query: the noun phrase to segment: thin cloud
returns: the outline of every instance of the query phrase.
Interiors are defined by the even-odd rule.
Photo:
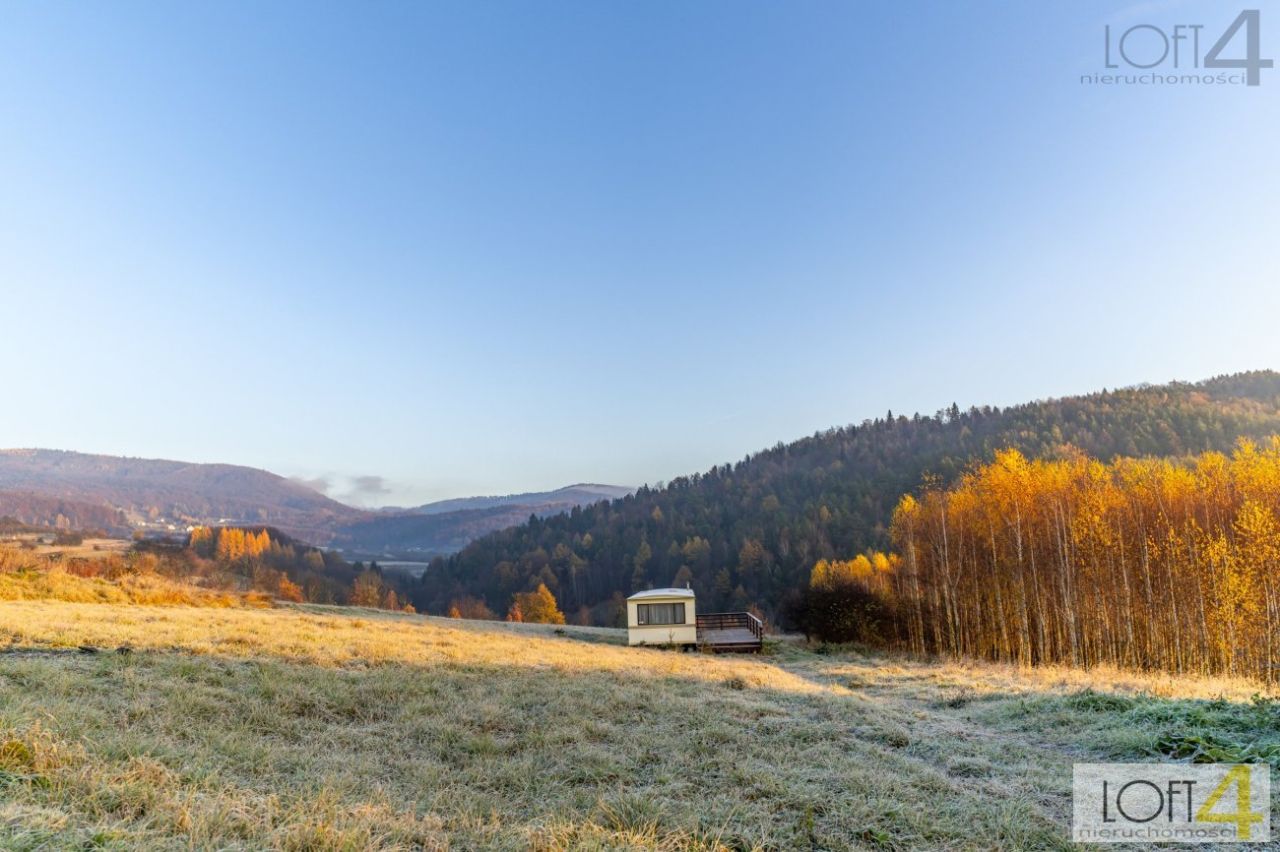
[[[332,486],[331,480],[327,477],[322,476],[313,478],[297,477],[290,477],[291,481],[303,486],[309,488],[322,494],[328,494]]]
[[[367,505],[375,503],[381,498],[392,493],[392,488],[384,477],[376,475],[362,475],[349,478],[346,491],[340,497],[344,502]]]

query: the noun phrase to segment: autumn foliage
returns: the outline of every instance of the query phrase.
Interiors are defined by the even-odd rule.
[[[521,622],[559,624],[565,624],[565,617],[559,609],[555,596],[544,584],[539,584],[535,591],[516,594],[508,614],[508,621]]]
[[[952,488],[928,487],[917,497],[903,496],[893,517],[892,536],[903,563],[892,575],[891,594],[904,616],[900,644],[914,651],[969,656],[1028,664],[1112,665],[1175,672],[1240,675],[1275,681],[1280,649],[1280,437],[1260,445],[1242,440],[1232,455],[1210,452],[1185,461],[1123,458],[1107,464],[1077,453],[1058,460],[1030,460],[1012,450],[997,453],[994,461],[963,476]]]
[[[449,618],[454,618],[480,620],[493,620],[497,618],[496,614],[480,599],[472,596],[466,596],[452,600],[447,613]]]
[[[867,554],[861,554],[850,560],[818,560],[811,572],[809,586],[815,589],[830,589],[859,584],[874,593],[884,593],[890,590],[892,575],[901,560],[896,554],[887,554],[877,551]]]
[[[808,586],[789,599],[783,610],[784,620],[810,638],[830,642],[857,642],[872,645],[892,645],[902,632],[896,624],[897,614],[894,594],[893,577],[900,561],[896,555],[872,551],[847,560],[819,560],[811,571]]]
[[[295,541],[272,529],[198,526],[191,530],[188,545],[191,554],[213,563],[205,569],[215,584],[254,588],[282,600],[297,602],[337,603],[394,610],[414,611],[393,580],[385,576],[375,563],[349,565],[339,557]]]

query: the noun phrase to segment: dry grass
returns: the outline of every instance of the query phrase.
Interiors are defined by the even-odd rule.
[[[841,657],[845,662],[825,665],[823,669],[829,675],[871,675],[886,680],[899,690],[907,681],[922,680],[935,686],[963,688],[983,697],[1007,697],[1042,694],[1046,692],[1067,693],[1090,690],[1140,697],[1248,701],[1265,689],[1264,684],[1244,678],[1176,676],[1157,672],[1143,672],[1102,666],[1087,670],[1062,666],[1028,667],[968,660],[923,661],[910,656],[879,653],[864,655],[846,651]]]
[[[0,549],[27,557],[54,558],[65,560],[95,560],[126,554],[133,546],[132,540],[113,538],[87,538],[76,544],[68,543],[64,544],[46,543],[47,534],[29,533],[18,533],[0,537]]]
[[[184,606],[189,607],[270,607],[272,603],[269,597],[257,592],[244,593],[205,589],[186,583],[177,582],[155,574],[130,574],[111,580],[98,577],[84,577],[69,573],[60,566],[17,571],[0,571],[0,601],[54,600],[78,603],[101,603]]]
[[[1071,761],[1151,748],[1165,729],[1151,720],[1203,707],[1218,731],[1260,712],[1258,703],[1169,701],[1136,684],[1112,705],[1105,681],[1056,681],[1066,675],[911,661],[782,645],[760,658],[720,658],[622,646],[615,631],[500,625],[308,606],[269,611],[174,608],[22,601],[0,605],[0,722],[0,848],[394,849],[1022,849],[1065,848]],[[132,653],[78,654],[74,647],[85,644]],[[1064,713],[1090,728],[1086,738],[1061,723]]]
[[[44,557],[55,556],[65,559],[80,559],[93,560],[126,553],[133,545],[132,541],[125,539],[97,538],[85,538],[81,544],[37,544],[31,552],[35,555]]]

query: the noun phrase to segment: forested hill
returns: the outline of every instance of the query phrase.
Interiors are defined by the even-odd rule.
[[[29,523],[70,528],[98,527],[124,536],[141,524],[163,520],[174,522],[175,527],[195,523],[242,523],[250,525],[274,525],[298,537],[325,545],[335,525],[362,517],[367,513],[339,503],[303,485],[264,470],[235,465],[132,458],[44,449],[0,449],[0,512]]]
[[[416,604],[442,612],[452,599],[474,594],[496,611],[505,611],[514,593],[545,581],[570,617],[589,615],[595,623],[616,619],[618,597],[643,588],[692,583],[704,611],[755,605],[774,613],[788,592],[803,585],[816,559],[852,556],[869,548],[886,548],[891,511],[902,494],[918,488],[927,475],[947,481],[976,461],[990,459],[997,448],[1013,447],[1032,457],[1054,456],[1071,446],[1104,460],[1117,456],[1177,456],[1210,450],[1230,450],[1239,438],[1280,434],[1280,373],[1259,370],[1205,381],[1133,388],[1000,408],[949,409],[931,417],[894,416],[827,431],[750,456],[741,462],[675,480],[663,488],[641,488],[633,496],[530,522],[479,539],[448,560],[438,560],[424,575]]]

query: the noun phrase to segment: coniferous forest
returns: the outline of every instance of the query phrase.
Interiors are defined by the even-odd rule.
[[[1081,454],[1106,462],[1119,458],[1184,458],[1210,451],[1231,452],[1241,437],[1261,442],[1280,432],[1280,373],[1256,371],[1189,383],[1137,387],[1000,408],[950,408],[928,417],[895,415],[827,431],[656,487],[642,487],[632,496],[524,524],[479,539],[451,558],[435,560],[414,591],[414,605],[443,614],[455,600],[478,599],[495,612],[506,611],[514,595],[547,585],[571,621],[616,625],[625,595],[641,589],[689,583],[699,595],[701,611],[755,607],[774,619],[785,613],[787,601],[806,586],[817,561],[848,559],[869,550],[890,550],[894,510],[903,495],[951,485],[977,465],[991,462],[999,450],[1012,449],[1033,460],[1071,459]]]

